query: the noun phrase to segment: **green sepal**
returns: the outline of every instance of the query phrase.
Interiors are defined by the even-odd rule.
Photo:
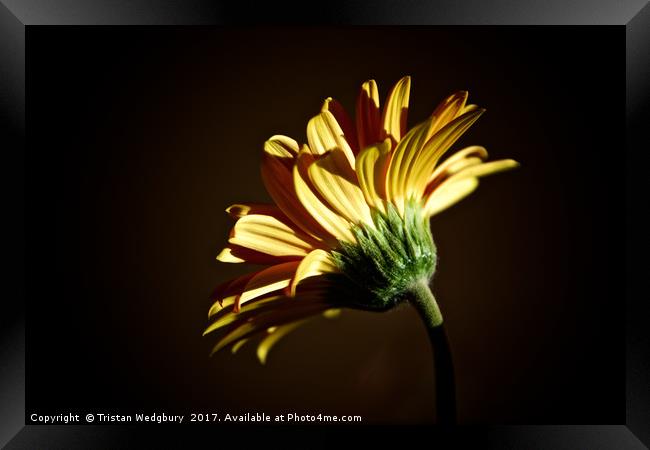
[[[375,208],[372,213],[374,227],[367,225],[355,226],[352,231],[357,243],[340,242],[339,248],[332,252],[335,263],[347,279],[346,283],[355,289],[350,301],[358,308],[373,310],[383,310],[391,308],[405,298],[414,283],[430,279],[435,271],[437,258],[435,245],[431,233],[428,221],[424,216],[418,202],[410,201],[405,205],[404,216],[400,215],[395,206],[391,203],[387,203],[387,212],[383,213]]]

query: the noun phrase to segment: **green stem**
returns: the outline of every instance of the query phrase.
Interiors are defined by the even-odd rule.
[[[421,280],[413,285],[410,290],[412,303],[418,312],[427,330],[434,357],[436,411],[438,424],[456,424],[456,404],[454,371],[449,343],[444,328],[442,314],[426,280]]]

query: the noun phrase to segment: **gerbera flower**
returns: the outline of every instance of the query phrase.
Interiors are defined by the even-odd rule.
[[[257,354],[263,363],[270,348],[283,336],[310,318],[325,313],[328,317],[345,307],[378,311],[388,309],[406,299],[413,301],[430,329],[440,325],[442,317],[428,285],[436,266],[436,249],[429,227],[429,219],[469,195],[478,185],[479,177],[516,167],[517,163],[511,159],[488,162],[485,147],[470,146],[443,160],[445,154],[456,141],[480,116],[485,110],[467,102],[468,92],[460,91],[444,99],[427,120],[406,131],[411,77],[403,77],[391,90],[382,111],[376,83],[372,80],[363,83],[357,102],[355,121],[351,120],[341,105],[331,98],[326,99],[320,111],[307,125],[307,143],[300,145],[292,138],[279,135],[271,137],[264,145],[261,173],[265,185],[275,204],[235,204],[225,210],[236,220],[226,246],[217,258],[221,262],[262,264],[268,266],[222,284],[214,290],[209,316],[213,321],[205,332],[224,331],[214,348],[213,353],[231,344],[234,352],[251,337],[262,335]]]

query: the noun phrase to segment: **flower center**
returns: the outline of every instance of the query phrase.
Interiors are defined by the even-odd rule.
[[[370,310],[382,310],[391,308],[402,300],[414,284],[423,280],[429,280],[435,272],[437,258],[435,245],[430,230],[428,221],[421,212],[419,202],[411,201],[406,204],[403,218],[393,204],[388,204],[386,214],[378,210],[373,211],[374,227],[366,225],[354,227],[352,231],[356,239],[356,243],[341,242],[339,249],[331,252],[338,267],[356,289],[352,301],[358,308]]]

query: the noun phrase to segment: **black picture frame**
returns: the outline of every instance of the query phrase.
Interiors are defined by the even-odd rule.
[[[642,0],[592,2],[581,0],[568,3],[557,0],[542,2],[530,0],[515,3],[503,0],[488,2],[446,0],[434,3],[419,0],[402,4],[385,0],[367,3],[335,1],[309,12],[273,2],[253,9],[246,2],[160,1],[111,2],[107,0],[1,0],[0,5],[0,103],[2,126],[2,146],[5,164],[4,192],[5,218],[12,270],[3,303],[0,356],[0,444],[10,448],[118,448],[150,442],[147,433],[124,426],[25,426],[25,328],[27,321],[24,311],[24,192],[25,174],[23,150],[30,126],[25,121],[25,76],[25,41],[30,27],[50,25],[215,25],[276,22],[285,23],[416,25],[609,25],[625,27],[627,39],[626,48],[626,194],[625,241],[613,240],[613,245],[625,245],[627,341],[626,368],[627,410],[626,423],[606,425],[541,425],[478,427],[465,426],[447,430],[425,430],[433,446],[437,438],[457,443],[478,442],[489,448],[631,448],[646,448],[650,443],[650,341],[645,320],[648,310],[644,292],[647,277],[642,263],[645,247],[645,224],[639,212],[645,204],[641,193],[645,184],[640,157],[650,146],[646,132],[650,93],[650,5]],[[152,427],[158,438],[167,439],[168,435]]]

